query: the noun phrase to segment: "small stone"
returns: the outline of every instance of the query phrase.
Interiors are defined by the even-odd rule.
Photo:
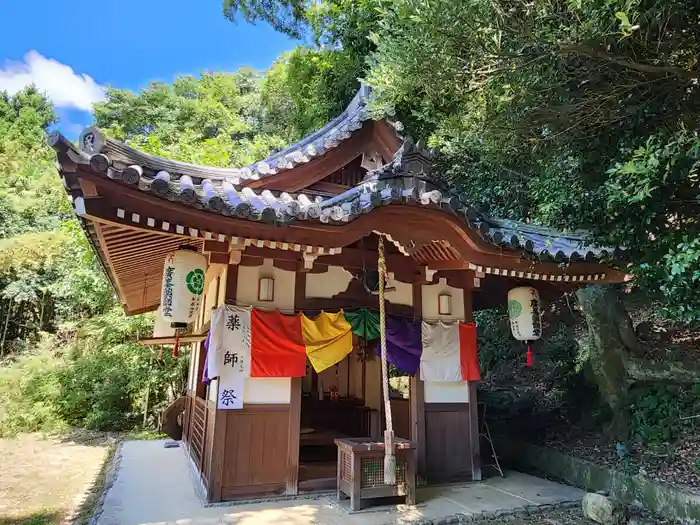
[[[494,517],[496,517],[494,512],[484,511],[481,514],[482,519],[487,520],[491,520],[496,518]]]
[[[525,511],[529,514],[537,514],[541,511],[540,510],[538,505],[529,505],[525,507]]]
[[[458,517],[456,516],[450,516],[446,518],[445,518],[444,522],[448,525],[455,525],[459,523]]]
[[[585,495],[582,501],[582,507],[584,515],[588,518],[602,525],[623,525],[627,521],[626,510],[623,506],[607,497],[600,494],[589,493]]]
[[[496,518],[502,518],[508,516],[512,514],[512,511],[503,509],[502,510],[498,510],[494,512],[495,519]]]
[[[554,510],[554,505],[550,504],[541,504],[543,505],[539,505],[539,511],[543,513],[550,512],[553,510]]]
[[[462,514],[464,513],[459,513],[456,515],[458,518],[458,522],[461,523],[472,523],[474,520],[472,515]]]

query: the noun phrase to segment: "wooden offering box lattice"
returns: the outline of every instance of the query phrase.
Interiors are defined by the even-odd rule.
[[[406,496],[406,504],[415,504],[416,471],[415,466],[415,445],[406,439],[396,438],[396,485],[385,485],[384,480],[384,443],[370,438],[343,438],[334,440],[338,450],[337,487],[338,501],[347,496],[350,500],[350,508],[354,511],[362,509],[362,500],[399,496]]]

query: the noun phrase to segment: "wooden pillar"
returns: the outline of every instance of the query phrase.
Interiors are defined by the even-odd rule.
[[[229,264],[227,268],[226,287],[224,301],[231,304],[235,304],[237,297],[236,298],[237,292],[238,270],[238,265],[233,264]]]
[[[478,405],[477,382],[468,382],[467,387],[469,390],[469,428],[471,448],[471,459],[472,481],[480,481],[482,478],[480,448],[479,425]],[[465,322],[473,322],[473,314],[472,301],[473,289],[466,289],[464,292],[464,302]]]
[[[426,455],[425,424],[424,385],[419,376],[419,375],[410,378],[409,387],[409,397],[411,421],[411,433],[410,440],[416,443],[417,474],[419,479],[425,479]],[[413,283],[413,297],[412,299],[415,319],[419,321],[422,319],[422,283]]]
[[[291,396],[289,410],[289,426],[288,455],[286,483],[286,495],[298,495],[298,489],[299,466],[300,444],[300,430],[302,378],[291,378]]]
[[[207,500],[211,503],[223,501],[223,480],[225,459],[226,426],[228,414],[226,410],[213,409],[210,414],[214,419],[213,429],[211,439],[212,439],[210,467],[207,491]]]
[[[287,473],[286,478],[286,495],[298,495],[298,489],[300,442],[301,406],[302,378],[291,378],[291,394],[289,410],[289,424]],[[295,311],[303,310],[305,302],[306,273],[300,272],[295,273],[295,290],[294,301]]]
[[[214,419],[214,423],[212,429],[212,436],[208,439],[212,439],[210,466],[207,493],[207,500],[211,503],[223,501],[223,481],[226,450],[226,428],[228,411],[216,409],[216,401],[211,414]],[[235,304],[237,291],[238,269],[238,265],[227,265],[227,275],[225,295],[224,299],[226,303]]]

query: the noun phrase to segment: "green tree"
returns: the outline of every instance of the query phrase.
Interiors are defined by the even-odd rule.
[[[637,284],[665,299],[670,315],[688,322],[700,320],[698,252],[700,188],[696,179],[698,118],[700,114],[697,52],[700,30],[695,22],[700,13],[697,3],[687,0],[660,3],[649,0],[627,0],[562,2],[539,0],[527,5],[506,0],[465,2],[403,0],[381,3],[381,20],[371,37],[376,46],[368,79],[379,98],[376,104],[396,107],[412,134],[426,138],[442,151],[441,173],[457,185],[475,202],[497,215],[565,228],[590,229],[593,242],[626,248],[630,266],[624,268],[638,276]]]
[[[242,69],[233,74],[217,73],[205,73],[199,78],[184,76],[177,78],[172,85],[155,83],[136,94],[128,90],[108,89],[106,101],[95,105],[95,124],[117,138],[125,140],[150,153],[188,162],[226,167],[250,164],[265,157],[271,150],[283,147],[284,142],[280,135],[262,133],[262,114],[260,100],[260,75],[251,69]]]
[[[297,140],[319,128],[342,112],[359,88],[360,80],[367,75],[367,57],[375,47],[369,36],[380,21],[377,0],[335,0],[309,3],[305,2],[242,0],[223,0],[225,16],[234,22],[239,14],[247,21],[253,23],[260,21],[268,23],[277,30],[294,38],[309,40],[308,45],[301,45],[279,57],[265,76],[262,89],[266,129],[286,131],[285,138],[290,141]]]

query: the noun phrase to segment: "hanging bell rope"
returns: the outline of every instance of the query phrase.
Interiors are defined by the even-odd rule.
[[[379,235],[378,242],[379,297],[379,313],[380,335],[381,358],[383,389],[384,404],[386,424],[386,429],[384,435],[385,455],[384,460],[384,483],[387,485],[396,485],[396,466],[395,447],[391,408],[389,392],[388,372],[386,339],[386,323],[385,300],[384,295],[387,272],[384,250],[383,238]]]

